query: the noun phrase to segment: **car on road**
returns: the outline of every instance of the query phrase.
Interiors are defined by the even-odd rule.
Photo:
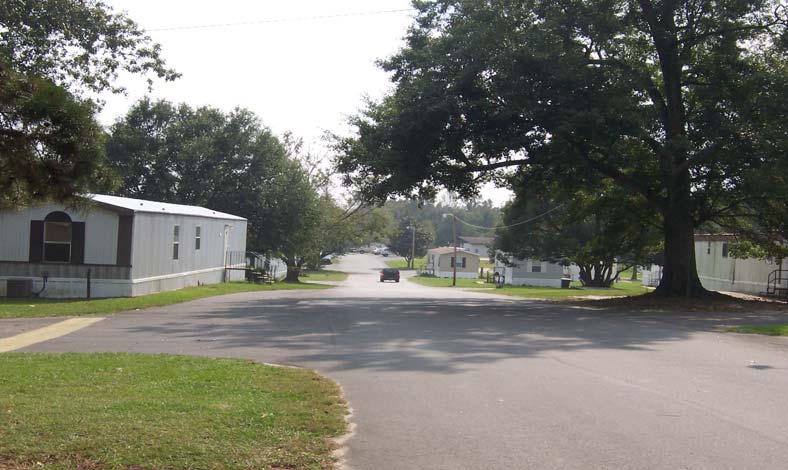
[[[380,273],[380,282],[383,282],[387,280],[392,280],[398,283],[400,280],[400,273],[398,269],[394,268],[384,268]]]

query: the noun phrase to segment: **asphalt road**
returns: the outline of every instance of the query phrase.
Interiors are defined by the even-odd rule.
[[[26,349],[37,351],[116,351],[159,352],[245,358],[312,368],[340,382],[354,411],[356,434],[350,439],[346,465],[357,470],[434,469],[785,469],[788,465],[788,338],[770,338],[714,332],[720,324],[754,321],[755,315],[650,314],[601,311],[444,288],[427,288],[404,280],[398,284],[375,282],[382,258],[371,255],[345,256],[338,268],[354,273],[340,287],[326,291],[291,291],[243,294],[206,299],[170,307],[116,315],[80,331]],[[25,327],[16,320],[14,332]]]

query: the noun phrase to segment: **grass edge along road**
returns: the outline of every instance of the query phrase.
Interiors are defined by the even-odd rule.
[[[728,328],[727,331],[746,334],[756,334],[774,336],[788,336],[788,324],[777,324],[773,325],[755,325],[741,326]]]
[[[467,279],[457,278],[457,287],[479,289],[478,292],[506,295],[528,298],[558,300],[566,299],[571,300],[587,296],[602,297],[633,296],[648,293],[648,289],[642,286],[640,282],[620,281],[610,288],[589,288],[581,287],[575,283],[568,289],[545,287],[511,286],[496,288],[494,284],[487,284],[481,279]],[[433,287],[451,287],[452,279],[423,276],[409,277],[409,281],[422,285]]]
[[[97,314],[108,314],[125,311],[167,306],[213,296],[247,292],[302,289],[327,289],[332,287],[327,285],[307,283],[292,284],[286,283],[277,283],[268,285],[243,282],[231,282],[229,283],[211,284],[135,297],[91,299],[54,299],[40,298],[14,299],[0,298],[0,318],[23,318],[90,315]],[[329,280],[316,277],[310,277],[310,281]]]
[[[334,439],[346,433],[347,408],[338,385],[310,370],[268,366],[246,360],[202,358],[169,355],[96,353],[41,354],[35,353],[0,353],[0,460],[0,468],[31,469],[99,468],[108,470],[136,468],[273,469],[330,469],[333,465]]]

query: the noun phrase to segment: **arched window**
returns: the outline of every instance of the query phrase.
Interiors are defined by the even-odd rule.
[[[72,256],[72,221],[67,213],[56,211],[48,214],[44,220],[44,237],[43,262],[55,262],[70,263]]]

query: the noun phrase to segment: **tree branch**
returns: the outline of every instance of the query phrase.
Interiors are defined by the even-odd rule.
[[[624,173],[619,169],[604,162],[592,158],[588,150],[584,147],[573,142],[572,144],[590,166],[605,176],[609,177],[630,188],[635,190],[645,197],[649,204],[658,210],[662,209],[662,202],[657,194],[639,181]]]
[[[662,94],[650,75],[644,72],[637,70],[629,64],[618,59],[611,58],[609,59],[588,59],[587,64],[596,65],[618,68],[630,74],[636,81],[640,83],[657,109],[661,120],[666,127],[668,120],[668,114],[667,105]]]

